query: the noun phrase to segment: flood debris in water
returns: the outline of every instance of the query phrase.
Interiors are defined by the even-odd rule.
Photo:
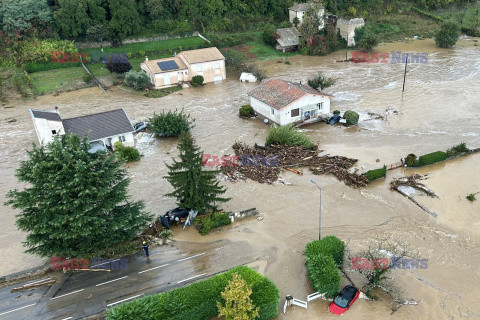
[[[239,161],[238,165],[230,165],[222,167],[222,171],[231,181],[235,181],[239,179],[245,180],[247,178],[262,183],[267,183],[271,184],[279,179],[279,175],[282,170],[290,171],[300,175],[304,173],[294,168],[305,167],[309,167],[314,174],[333,174],[340,180],[351,186],[364,186],[368,183],[368,179],[363,175],[359,175],[348,171],[358,160],[340,156],[318,156],[319,151],[318,148],[310,149],[305,149],[300,146],[282,146],[278,145],[262,146],[256,144],[252,147],[237,142],[232,146]]]
[[[434,212],[431,211],[426,207],[422,205],[414,199],[414,195],[419,194],[439,198],[434,192],[419,181],[427,179],[429,175],[413,174],[415,175],[398,178],[391,181],[390,185],[391,189],[396,191],[408,198],[423,210],[432,216],[436,218],[438,215]]]

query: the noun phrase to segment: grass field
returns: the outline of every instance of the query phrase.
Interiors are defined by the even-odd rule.
[[[58,91],[66,91],[73,90],[78,88],[87,86],[83,80],[83,76],[87,73],[80,67],[76,67],[74,68],[60,69],[38,72],[30,74],[31,79],[34,93],[35,95],[39,95],[46,94]]]
[[[412,13],[408,15],[380,16],[374,18],[367,22],[372,26],[372,29],[379,39],[380,42],[388,42],[405,40],[405,38],[413,38],[413,36],[417,36],[420,38],[430,38],[434,36],[435,31],[438,27],[438,22],[424,18]]]

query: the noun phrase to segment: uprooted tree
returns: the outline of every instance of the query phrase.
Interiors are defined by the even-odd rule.
[[[83,257],[94,254],[101,249],[108,248],[134,239],[151,218],[143,210],[143,202],[131,202],[127,192],[129,181],[125,170],[121,169],[122,164],[115,155],[100,151],[93,153],[88,152],[90,148],[86,138],[80,138],[74,135],[55,136],[54,141],[42,147],[33,146],[33,150],[27,151],[27,160],[21,162],[15,174],[19,181],[26,184],[23,190],[11,190],[6,196],[10,199],[5,203],[20,211],[16,223],[20,230],[27,232],[25,244],[28,248],[27,252],[42,256]]]

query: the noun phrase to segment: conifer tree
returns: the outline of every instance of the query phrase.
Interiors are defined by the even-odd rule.
[[[120,168],[121,164],[114,155],[109,155],[104,152],[88,153],[90,148],[86,138],[80,138],[74,135],[55,136],[55,140],[44,147],[33,146],[33,150],[27,152],[28,159],[20,163],[20,167],[16,171],[16,176],[20,182],[27,183],[23,190],[12,190],[6,195],[9,199],[5,204],[20,210],[16,222],[19,229],[28,232],[25,244],[29,248],[27,252],[39,254],[41,256],[88,257],[103,249],[134,239],[150,219],[149,215],[143,212],[143,203],[129,201],[127,191],[129,180],[124,170]]]
[[[219,302],[217,302],[217,307],[219,311],[219,316],[225,316],[225,320],[252,320],[259,317],[259,309],[254,306],[251,300],[250,296],[252,293],[252,289],[238,273],[234,273],[232,279],[226,287],[224,292],[220,293],[225,302],[225,307]]]
[[[177,199],[177,203],[181,208],[192,209],[203,212],[209,209],[214,209],[217,202],[226,202],[230,198],[223,198],[219,195],[226,193],[226,189],[220,186],[216,176],[220,170],[202,170],[202,153],[192,137],[189,133],[182,133],[178,146],[180,161],[174,160],[173,165],[167,165],[169,172],[166,178],[174,188],[173,192],[166,195]]]

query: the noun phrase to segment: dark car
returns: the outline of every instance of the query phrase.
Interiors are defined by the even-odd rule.
[[[148,122],[140,122],[138,123],[133,126],[134,128],[134,132],[138,132],[146,130],[148,125]]]
[[[180,222],[180,219],[185,219],[188,217],[190,210],[191,209],[185,209],[177,207],[177,208],[169,210],[164,216],[168,221],[168,223],[175,223],[175,224]]]
[[[341,315],[346,312],[349,308],[355,301],[358,297],[360,293],[358,289],[350,285],[348,285],[342,289],[339,295],[337,295],[333,301],[329,306],[329,311],[334,314]]]

